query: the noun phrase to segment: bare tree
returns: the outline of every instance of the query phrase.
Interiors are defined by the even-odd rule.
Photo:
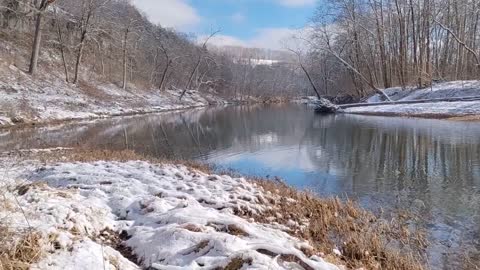
[[[201,51],[199,55],[198,54],[198,59],[190,75],[186,85],[179,98],[181,100],[185,94],[188,89],[190,88],[192,81],[192,80],[200,65],[203,59],[208,52],[207,45],[210,39],[220,32],[220,30],[219,30],[212,32],[205,40],[200,49]]]
[[[34,39],[32,50],[31,58],[29,68],[29,73],[33,75],[36,73],[41,46],[42,28],[44,13],[51,4],[55,2],[55,0],[43,0],[39,1],[35,1],[33,9],[36,14],[36,19]]]

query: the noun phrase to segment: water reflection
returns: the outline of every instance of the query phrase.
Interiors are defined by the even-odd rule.
[[[22,130],[4,130],[0,132],[0,149],[6,150],[33,147],[75,146],[115,149],[133,149],[139,152],[159,157],[194,158],[237,170],[244,173],[265,176],[280,176],[289,183],[298,187],[311,189],[320,194],[354,197],[367,207],[396,207],[416,209],[428,219],[431,236],[439,244],[431,248],[432,269],[447,268],[459,261],[458,247],[480,247],[480,123],[450,122],[431,120],[340,115],[323,117],[314,115],[309,109],[299,106],[250,106],[237,107],[213,108],[138,117],[121,118],[61,126]]]

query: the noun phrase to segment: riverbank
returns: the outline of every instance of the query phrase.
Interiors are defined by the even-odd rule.
[[[355,114],[387,116],[398,116],[445,119],[471,121],[480,120],[480,101],[474,101],[443,102],[393,105],[388,105],[361,107],[345,108],[344,113]],[[435,83],[432,87],[421,89],[402,89],[399,87],[390,88],[383,91],[394,101],[410,101],[428,99],[451,98],[456,98],[476,96],[480,96],[480,81],[453,81],[451,82]],[[377,93],[365,102],[370,103],[383,101]]]
[[[363,267],[370,269],[422,269],[417,253],[424,244],[421,234],[414,231],[400,219],[389,221],[381,219],[349,202],[341,202],[337,199],[321,199],[309,194],[296,191],[280,183],[212,173],[207,167],[186,162],[153,160],[139,156],[131,152],[110,152],[52,149],[46,150],[2,153],[2,196],[0,211],[3,239],[0,259],[2,265],[14,264],[39,269],[137,269],[145,268],[158,269],[184,268],[235,269],[250,267],[261,269],[290,269],[296,267],[303,269],[357,269]]]

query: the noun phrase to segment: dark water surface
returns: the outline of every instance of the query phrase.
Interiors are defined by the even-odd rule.
[[[301,106],[257,106],[212,108],[144,116],[121,118],[32,129],[0,130],[0,150],[5,151],[14,149],[76,146],[112,149],[133,149],[141,153],[159,157],[178,158],[191,158],[215,164],[223,168],[231,168],[242,173],[266,177],[280,176],[290,184],[302,189],[310,189],[322,195],[335,195],[357,199],[365,207],[375,210],[380,207],[388,209],[397,208],[412,210],[426,218],[431,240],[436,243],[429,249],[431,269],[452,269],[460,264],[467,269],[462,258],[465,254],[475,263],[479,264],[478,251],[480,247],[480,122],[456,122],[435,120],[345,115],[325,116],[315,115],[311,109]]]

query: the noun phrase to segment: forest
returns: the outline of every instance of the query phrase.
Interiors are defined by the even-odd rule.
[[[80,78],[82,71],[95,73],[125,89],[129,85],[161,91],[165,89],[213,89],[221,95],[235,99],[244,96],[270,97],[308,95],[314,95],[311,85],[313,83],[323,96],[353,96],[357,98],[367,97],[377,90],[396,86],[403,87],[427,87],[436,82],[477,79],[480,66],[478,32],[480,1],[424,0],[340,0],[319,2],[313,16],[303,30],[306,34],[291,37],[300,45],[299,60],[287,45],[281,50],[272,50],[229,46],[217,47],[209,41],[221,30],[212,30],[209,36],[200,40],[194,34],[184,33],[154,24],[128,0],[0,0],[0,19],[3,38],[12,40],[26,47],[32,47],[28,71],[33,74],[37,72],[40,52],[50,50],[61,56],[57,66],[63,70],[65,81],[76,84]],[[308,82],[305,72],[309,73],[312,83]],[[260,60],[269,60],[268,64],[260,64]]]
[[[318,7],[311,21],[310,34],[305,40],[309,45],[308,55],[310,67],[318,85],[325,94],[333,94],[339,91],[364,96],[372,89],[398,86],[403,88],[410,87],[429,87],[432,83],[445,81],[478,79],[480,65],[479,52],[479,27],[480,1],[472,0],[337,0],[321,2]]]

